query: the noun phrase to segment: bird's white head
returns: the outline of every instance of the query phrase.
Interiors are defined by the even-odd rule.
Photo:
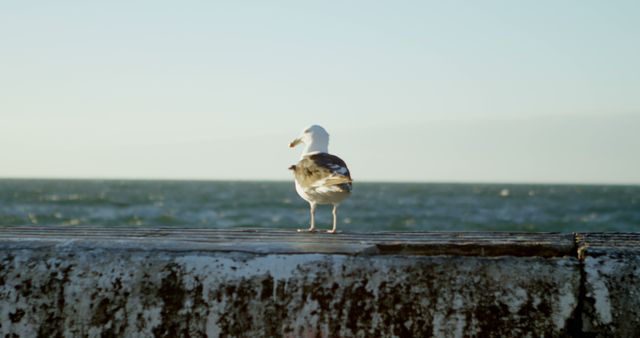
[[[313,154],[318,153],[328,153],[329,134],[324,128],[318,125],[313,125],[309,127],[304,129],[298,138],[294,139],[289,145],[290,148],[296,147],[297,145],[302,144],[306,146],[302,154],[302,157]]]

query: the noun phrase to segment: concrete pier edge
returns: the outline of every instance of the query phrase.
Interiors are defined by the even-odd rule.
[[[515,336],[621,337],[640,336],[640,233],[495,233],[473,232],[398,232],[315,234],[273,229],[206,229],[94,227],[0,227],[0,337],[124,337],[287,336],[294,337],[371,336]]]

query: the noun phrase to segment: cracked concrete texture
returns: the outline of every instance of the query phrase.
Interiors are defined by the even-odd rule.
[[[578,236],[581,247],[580,254],[584,264],[584,296],[582,320],[583,324],[582,332],[597,337],[640,337],[640,234],[585,234]]]
[[[164,253],[160,252],[80,251],[69,250],[65,252],[42,251],[2,252],[0,276],[0,334],[24,337],[207,337],[226,336],[243,337],[428,336],[459,336],[466,335],[501,336],[556,336],[566,334],[568,321],[577,302],[577,262],[569,258],[508,258],[412,257],[394,256],[360,257],[320,254],[286,255],[259,255],[247,253]]]

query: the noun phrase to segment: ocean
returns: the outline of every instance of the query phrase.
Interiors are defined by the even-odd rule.
[[[308,227],[308,204],[297,195],[292,182],[198,181],[65,180],[1,179],[0,184],[0,226],[70,226],[213,228],[278,228],[295,229]],[[536,232],[631,232],[640,231],[640,186],[540,185],[518,184],[460,184],[355,182],[352,196],[338,208],[338,231],[513,231]],[[316,212],[316,224],[321,229],[331,228],[331,206],[319,206]]]

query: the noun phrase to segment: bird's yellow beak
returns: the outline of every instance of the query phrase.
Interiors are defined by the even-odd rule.
[[[300,138],[296,138],[298,139],[293,140],[289,145],[290,148],[294,148],[295,147],[301,143],[302,143],[302,140]]]

